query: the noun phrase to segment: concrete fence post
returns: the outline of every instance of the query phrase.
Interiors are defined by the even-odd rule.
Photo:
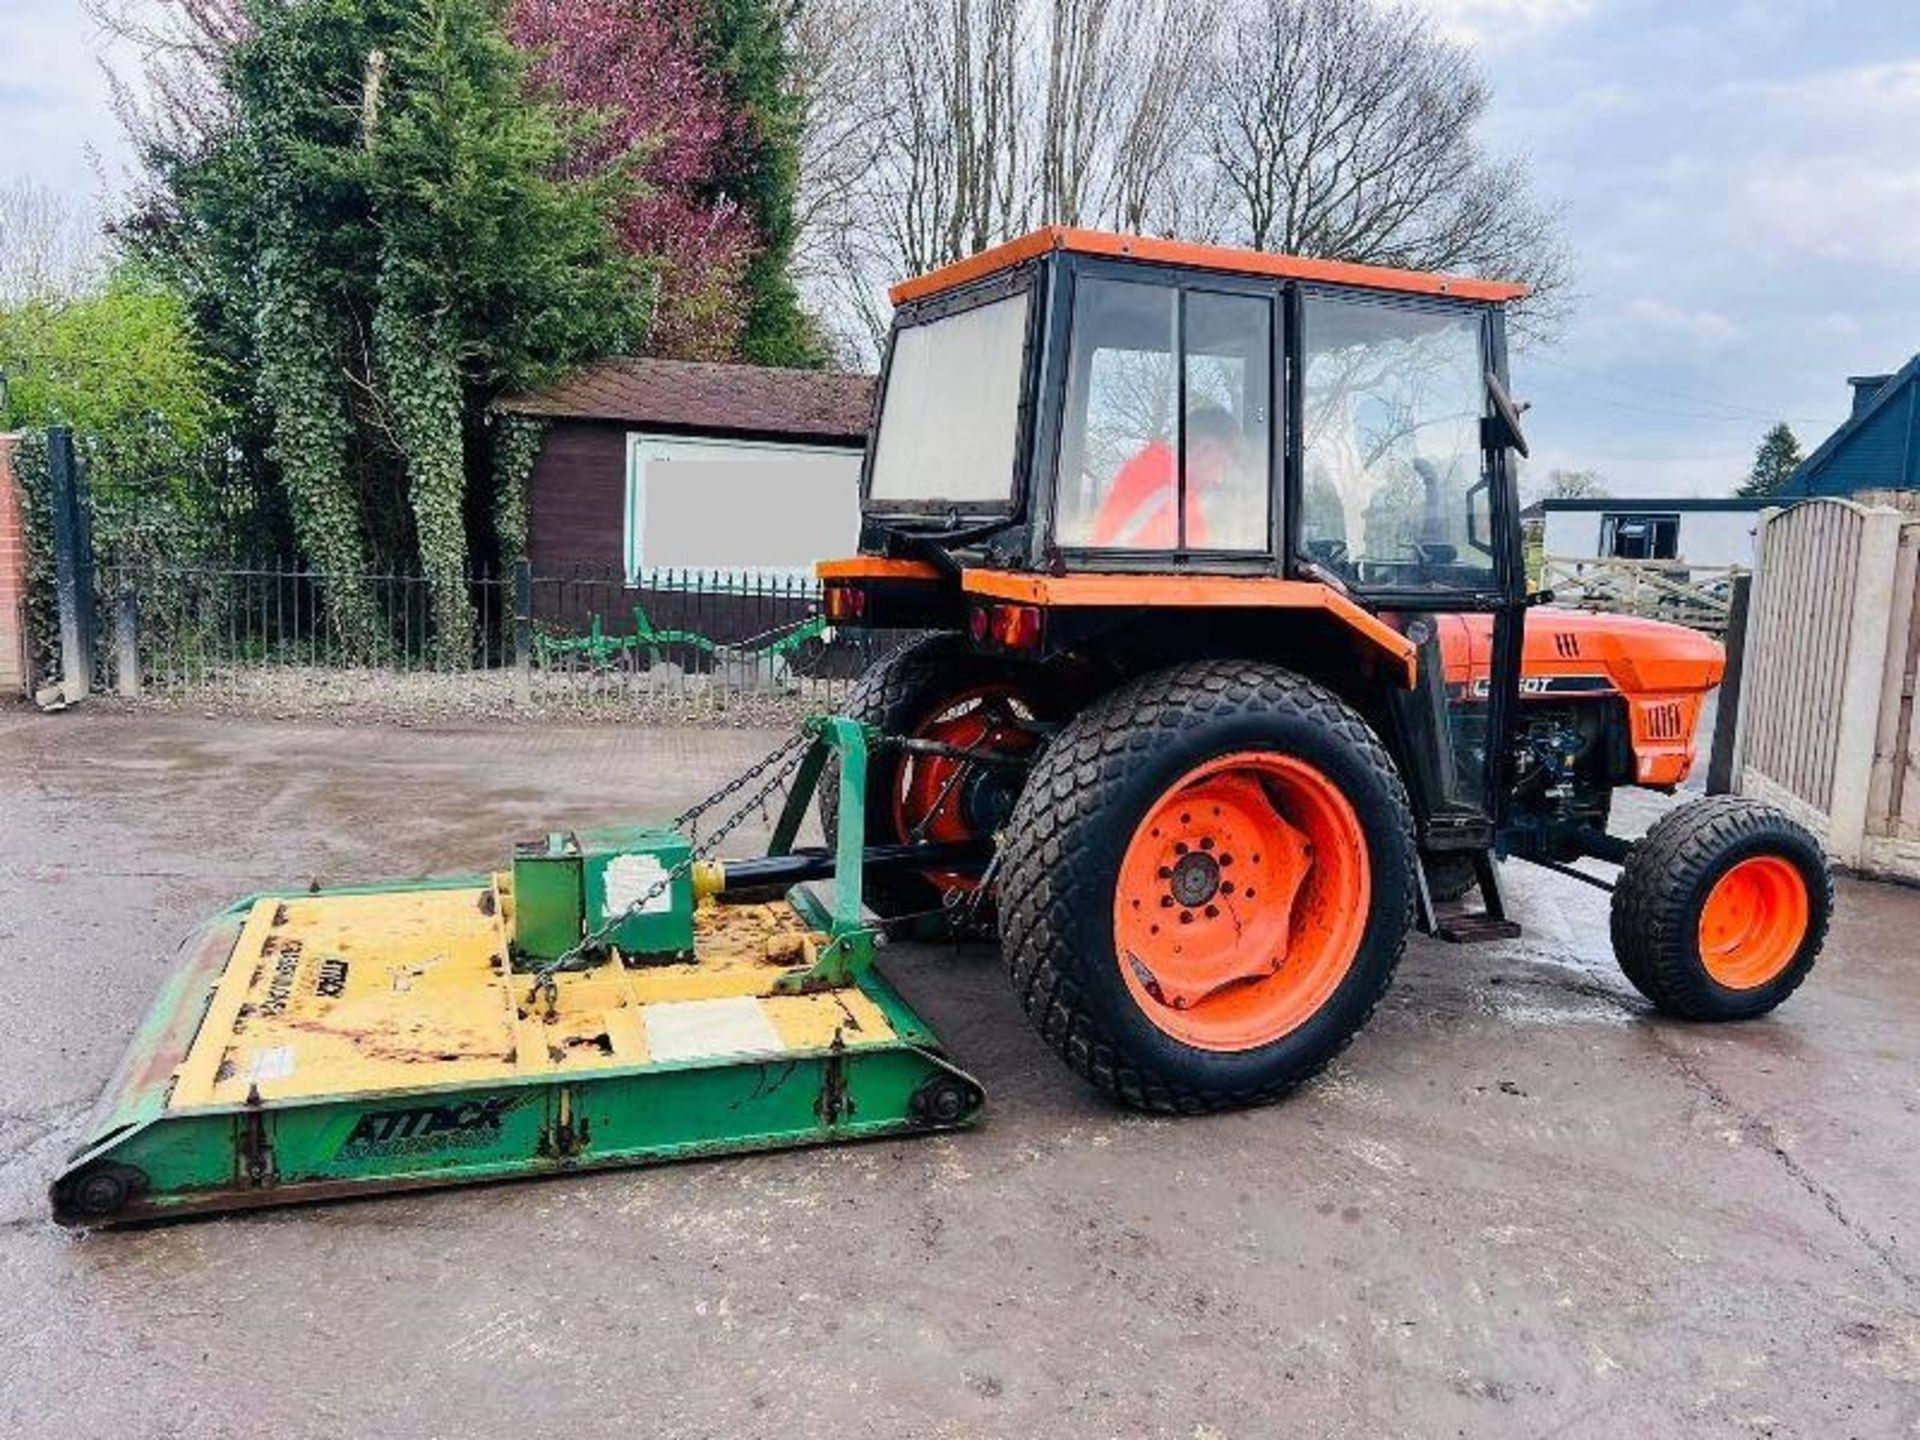
[[[86,513],[83,482],[70,431],[62,427],[50,429],[47,436],[48,477],[55,559],[55,580],[59,614],[61,668],[60,687],[66,703],[76,703],[90,694],[93,668],[94,614],[89,529]]]
[[[1894,509],[1874,508],[1862,513],[1858,554],[1847,630],[1836,730],[1827,844],[1837,864],[1857,867],[1864,853],[1882,689],[1884,678],[1900,540],[1901,514]]]
[[[1718,693],[1706,784],[1707,794],[1714,795],[1730,793],[1734,788],[1734,764],[1737,727],[1745,665],[1745,648],[1752,577],[1747,574],[1736,574],[1732,581],[1725,638],[1726,667]]]
[[[116,607],[116,640],[115,693],[124,698],[136,698],[141,694],[142,682],[141,665],[138,641],[138,595],[130,585],[120,591]]]

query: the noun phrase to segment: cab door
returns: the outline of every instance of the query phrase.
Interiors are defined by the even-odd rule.
[[[1419,685],[1390,702],[1392,736],[1406,769],[1425,849],[1465,848],[1491,845],[1505,807],[1507,742],[1517,684],[1524,591],[1510,455],[1490,443],[1488,376],[1505,371],[1500,314],[1493,307],[1301,287],[1290,306],[1291,443],[1288,475],[1291,554],[1296,573],[1332,582],[1400,628],[1420,649]],[[1485,664],[1465,667],[1457,646],[1484,646]]]

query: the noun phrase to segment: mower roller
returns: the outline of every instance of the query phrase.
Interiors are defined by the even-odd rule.
[[[90,1135],[52,1186],[54,1217],[66,1225],[97,1226],[348,1195],[932,1130],[970,1123],[983,1102],[979,1084],[944,1058],[932,1031],[872,967],[877,933],[860,897],[867,866],[975,863],[978,849],[959,844],[865,849],[861,806],[844,807],[832,852],[792,848],[821,772],[836,757],[840,792],[863,793],[869,733],[845,718],[820,718],[756,769],[772,778],[744,797],[746,775],[721,793],[741,804],[702,847],[676,830],[620,829],[554,834],[521,846],[505,872],[460,878],[248,897],[196,932],[101,1102]],[[768,856],[729,863],[699,857],[792,775]]]

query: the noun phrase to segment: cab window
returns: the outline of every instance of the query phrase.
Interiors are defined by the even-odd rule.
[[[1471,311],[1418,308],[1361,299],[1309,296],[1303,302],[1303,370],[1301,540],[1304,556],[1354,586],[1386,590],[1485,589],[1494,583],[1488,481],[1479,425],[1487,404],[1481,316]]]
[[[1265,551],[1271,534],[1272,305],[1265,297],[1083,276],[1075,287],[1067,394],[1056,490],[1056,540],[1062,547],[1125,551]]]

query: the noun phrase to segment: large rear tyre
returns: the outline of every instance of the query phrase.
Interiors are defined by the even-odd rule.
[[[1192,663],[1134,680],[1096,703],[1063,727],[1034,768],[1003,838],[999,897],[1003,954],[1029,1021],[1072,1069],[1110,1096],[1140,1109],[1200,1113],[1270,1101],[1315,1073],[1351,1041],[1386,990],[1412,920],[1415,863],[1406,795],[1391,760],[1360,716],[1327,689],[1272,664],[1222,660]]]
[[[1004,664],[972,651],[963,637],[944,633],[921,637],[872,665],[855,684],[840,712],[890,735],[932,740],[960,749],[994,750],[1023,756],[1039,747],[1032,688]],[[991,834],[1004,823],[1025,772],[1018,768],[912,753],[884,744],[870,753],[865,815],[867,844],[967,840]],[[971,872],[884,872],[869,876],[863,894],[869,908],[886,920],[938,913],[949,896],[971,894],[979,878]],[[823,830],[830,838],[836,831],[840,800],[837,770],[830,766],[820,782],[818,808]],[[973,907],[976,924],[991,924],[989,908]]]
[[[1750,1019],[1774,1009],[1799,987],[1815,963],[1828,929],[1833,898],[1830,868],[1817,839],[1774,807],[1743,797],[1717,796],[1693,802],[1662,817],[1631,850],[1612,898],[1611,933],[1617,959],[1630,982],[1662,1012],[1697,1022]]]

